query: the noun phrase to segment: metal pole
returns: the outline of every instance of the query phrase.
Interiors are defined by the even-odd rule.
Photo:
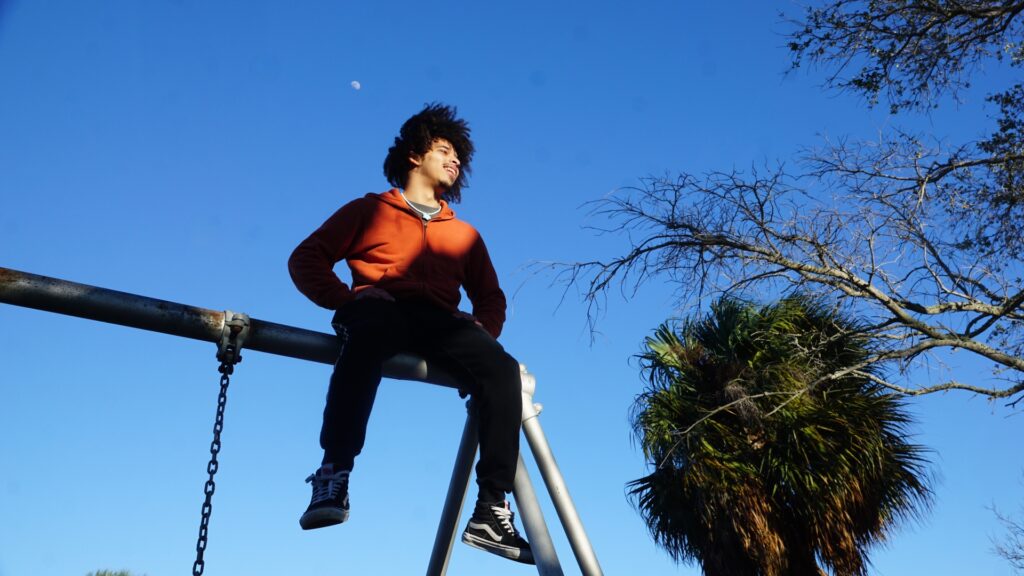
[[[452,475],[438,527],[433,548],[427,570],[427,576],[445,576],[453,545],[457,535],[460,514],[469,488],[470,479],[478,445],[478,433],[476,421],[470,401],[467,405],[467,417],[455,462]]]
[[[521,453],[518,458],[518,465],[514,480],[514,497],[535,562],[538,572],[542,576],[563,576],[563,572],[540,508],[534,488],[527,471]]]
[[[523,430],[557,512],[578,563],[584,576],[601,576],[603,573],[568,490],[538,420],[534,418],[523,423]]]
[[[218,342],[223,331],[224,312],[201,308],[4,268],[0,267],[0,302],[205,341]],[[336,336],[252,318],[245,346],[248,349],[328,364],[336,362],[339,348]],[[453,378],[417,357],[400,353],[383,365],[383,375],[389,378],[421,381],[452,388],[459,387]]]
[[[225,313],[0,267],[0,302],[211,342],[219,342],[225,323]],[[521,365],[523,409],[523,429],[576,556],[585,576],[598,576],[602,573],[537,419],[539,405],[532,404],[536,379]],[[336,336],[251,318],[246,348],[269,353],[328,364],[335,363],[339,347]],[[383,375],[389,378],[420,381],[457,389],[458,383],[449,375],[412,355],[400,354],[388,360],[383,367]],[[517,470],[516,489],[528,511],[537,503],[520,455],[521,476]],[[533,536],[540,528],[527,528],[527,535],[538,539],[542,557],[548,557],[542,546],[550,546],[550,539],[538,508],[523,515],[524,523],[538,519],[544,536]],[[462,445],[456,465],[468,458],[470,468],[477,448],[473,441],[473,454],[465,459]],[[449,542],[441,568],[443,573],[454,536]],[[552,547],[555,570],[549,574],[562,574]],[[454,476],[448,492],[459,489]],[[468,479],[462,483],[463,500],[468,483]],[[538,570],[545,570],[539,560]]]
[[[523,413],[523,432],[526,437],[537,465],[567,536],[574,554],[584,576],[603,576],[602,571],[567,488],[538,419],[542,406],[533,403],[533,393],[536,387],[535,377],[526,371],[525,366],[521,366]]]

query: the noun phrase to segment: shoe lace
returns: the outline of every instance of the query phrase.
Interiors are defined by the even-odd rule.
[[[506,533],[515,537],[518,537],[519,535],[513,523],[515,514],[508,508],[507,502],[500,506],[493,506],[492,511],[500,526]]]
[[[337,498],[342,489],[347,488],[350,471],[340,471],[335,473],[319,475],[315,473],[306,478],[306,482],[312,484],[313,492],[313,501],[316,502]]]

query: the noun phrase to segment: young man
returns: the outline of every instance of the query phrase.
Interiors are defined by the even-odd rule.
[[[449,107],[434,103],[406,121],[384,161],[384,172],[393,189],[381,194],[369,194],[343,206],[294,250],[288,267],[297,288],[317,305],[336,311],[332,323],[344,343],[329,385],[320,438],[324,454],[321,467],[306,480],[312,484],[312,501],[299,521],[303,530],[343,523],[349,516],[348,481],[356,456],[360,453],[384,362],[398,352],[411,352],[445,368],[457,378],[463,391],[471,395],[479,424],[480,458],[477,467],[478,501],[462,539],[466,544],[525,563],[534,563],[528,543],[517,533],[505,495],[511,491],[518,459],[522,404],[518,362],[496,341],[505,319],[506,300],[484,244],[474,227],[457,219],[448,202],[457,202],[467,178],[474,149],[468,125]],[[345,285],[333,271],[334,264],[345,259],[352,273],[352,287]],[[459,311],[460,287],[464,288],[473,306],[472,314]]]

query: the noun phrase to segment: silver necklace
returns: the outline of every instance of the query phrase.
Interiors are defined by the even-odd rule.
[[[399,191],[402,197],[410,208],[411,208],[421,216],[425,220],[430,220],[432,217],[437,215],[441,210],[441,206],[438,206],[434,211],[430,212],[423,211],[410,201],[408,199],[403,192]]]

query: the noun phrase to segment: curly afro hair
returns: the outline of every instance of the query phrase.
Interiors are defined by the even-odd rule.
[[[424,106],[422,111],[409,118],[401,127],[399,136],[395,138],[394,143],[389,149],[383,165],[384,174],[391,185],[401,188],[406,186],[409,172],[413,167],[409,160],[410,155],[422,155],[428,152],[435,140],[444,139],[452,144],[461,164],[459,176],[453,185],[441,197],[449,203],[457,203],[461,198],[461,189],[468,186],[468,176],[471,172],[471,162],[474,150],[468,123],[456,116],[457,108],[437,103],[431,103]]]

